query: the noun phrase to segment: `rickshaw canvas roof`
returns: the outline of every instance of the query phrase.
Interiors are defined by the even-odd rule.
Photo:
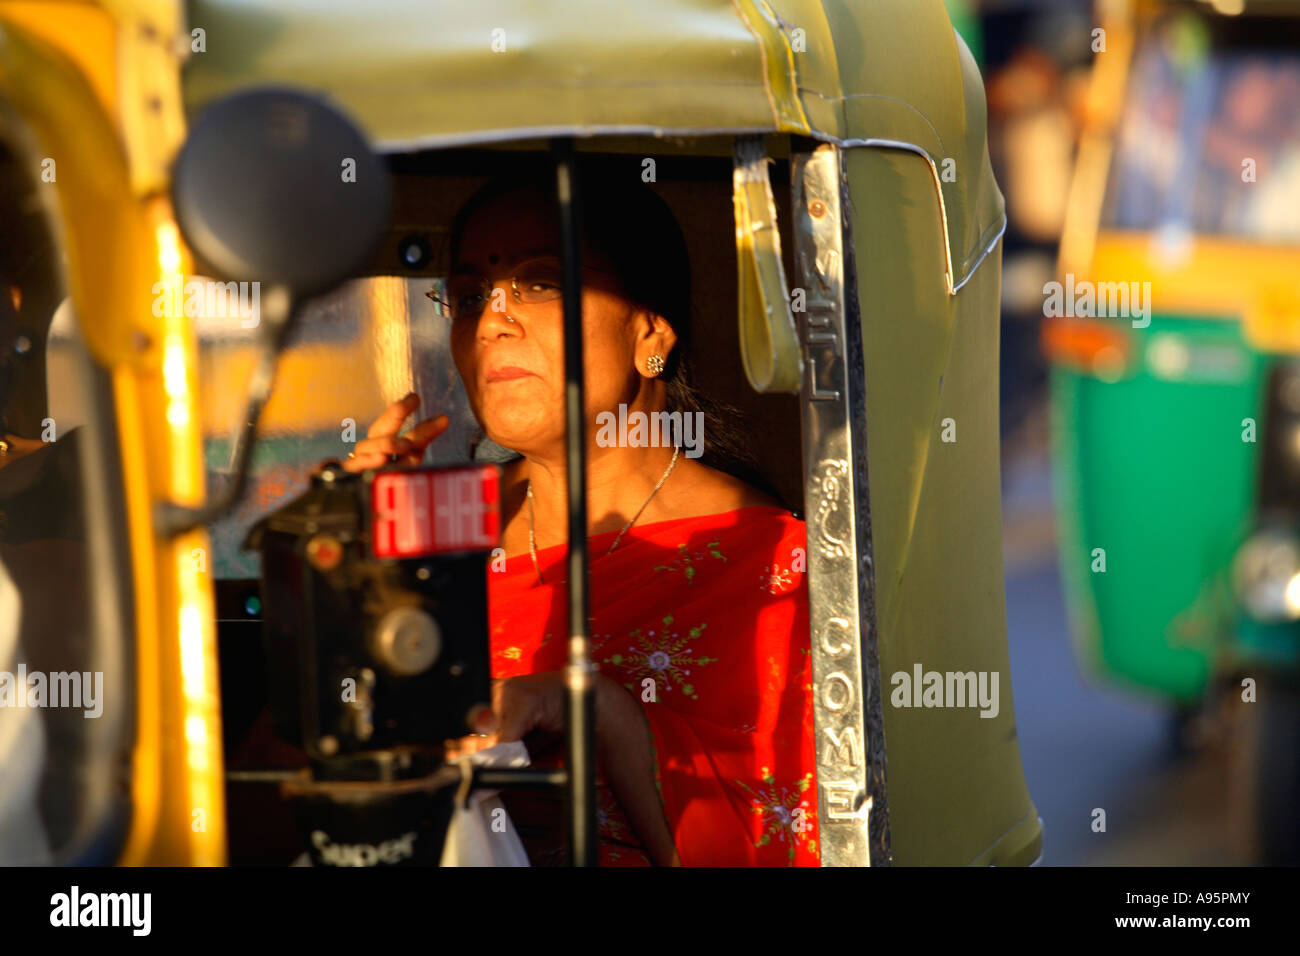
[[[388,0],[356,5],[238,0],[196,0],[188,4],[189,29],[203,28],[205,51],[193,53],[184,73],[184,98],[191,115],[221,95],[252,86],[284,84],[321,92],[348,112],[381,151],[401,151],[563,134],[683,136],[743,132],[796,133],[851,146],[876,144],[911,150],[934,164],[948,240],[953,282],[958,288],[1002,232],[1003,201],[987,165],[983,87],[973,60],[952,27],[941,0],[874,0],[869,4],[804,0],[674,0],[637,4],[597,0],[549,2]]]

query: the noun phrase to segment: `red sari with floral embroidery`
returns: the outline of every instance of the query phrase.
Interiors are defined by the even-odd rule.
[[[590,628],[594,662],[641,702],[651,732],[657,787],[683,865],[818,865],[816,799],[804,523],[779,507],[757,506],[726,513],[633,526],[609,555],[615,532],[590,537]],[[488,573],[493,677],[503,678],[563,669],[567,661],[566,604],[567,545],[541,550],[537,556],[544,584],[538,582],[530,554],[517,555]],[[650,863],[607,785],[597,779],[598,827],[601,865],[646,865]],[[541,753],[534,763],[546,764],[554,754]]]

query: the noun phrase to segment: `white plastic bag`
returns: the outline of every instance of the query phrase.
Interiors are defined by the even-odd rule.
[[[468,866],[509,867],[530,865],[527,855],[497,791],[472,791],[465,807],[458,798],[447,834],[441,861],[443,867]],[[529,766],[530,760],[523,742],[510,742],[485,749],[462,758],[472,764],[496,768]]]

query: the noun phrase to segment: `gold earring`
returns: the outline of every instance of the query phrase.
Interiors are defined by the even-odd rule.
[[[664,361],[663,357],[656,353],[652,355],[648,358],[646,363],[647,371],[652,377],[657,376],[664,370]]]

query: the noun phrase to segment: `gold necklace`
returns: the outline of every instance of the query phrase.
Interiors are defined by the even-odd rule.
[[[676,446],[669,464],[652,491],[640,508],[633,517],[622,529],[616,537],[607,554],[612,554],[620,542],[622,537],[632,526],[660,489],[675,466],[680,450],[680,446]],[[535,543],[533,496],[530,477],[528,482],[526,495],[529,509],[529,543],[531,559],[540,584],[544,582],[540,570]]]

